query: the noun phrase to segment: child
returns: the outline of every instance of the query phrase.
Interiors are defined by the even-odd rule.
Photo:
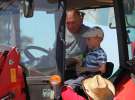
[[[89,50],[88,54],[87,54],[85,59],[84,62],[84,67],[85,67],[87,71],[92,72],[100,72],[101,74],[105,73],[106,69],[106,65],[107,59],[106,53],[104,51],[101,47],[100,45],[104,37],[104,34],[101,28],[99,27],[95,27],[90,29],[82,36],[86,39],[86,43],[87,45]]]
[[[78,85],[81,85],[81,82],[83,79],[92,75],[95,75],[95,73],[99,73],[101,74],[105,73],[106,69],[106,65],[107,59],[106,53],[104,51],[100,46],[101,43],[104,37],[104,34],[101,28],[99,27],[93,27],[95,28],[91,28],[86,31],[83,35],[84,39],[85,38],[87,46],[88,46],[89,51],[84,60],[84,64],[82,65],[85,67],[82,67],[83,72],[81,73],[77,79],[73,80],[69,80],[64,83],[72,87],[73,88],[74,88]]]

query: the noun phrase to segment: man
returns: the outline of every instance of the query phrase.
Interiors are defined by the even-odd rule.
[[[66,58],[70,58],[74,57],[79,56],[86,52],[86,44],[83,37],[82,36],[84,32],[88,29],[90,28],[88,27],[83,24],[83,20],[84,14],[75,9],[69,9],[68,11],[67,9],[66,22]]]

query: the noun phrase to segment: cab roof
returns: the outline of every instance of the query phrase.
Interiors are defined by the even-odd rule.
[[[113,6],[113,0],[67,0],[67,8],[74,8],[78,9],[91,8],[97,8],[104,7]]]
[[[67,8],[73,8],[80,9],[91,8],[95,8],[106,7],[113,6],[113,0],[66,0],[67,6]],[[50,2],[54,2],[52,3],[59,1],[57,0],[48,0]]]

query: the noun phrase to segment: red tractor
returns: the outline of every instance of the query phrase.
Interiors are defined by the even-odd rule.
[[[85,24],[91,27],[94,26],[98,26],[102,27],[105,33],[105,38],[101,46],[104,48],[107,53],[108,57],[108,62],[112,62],[114,66],[107,70],[106,74],[108,79],[115,85],[116,92],[115,99],[118,100],[134,100],[135,98],[134,92],[135,92],[134,74],[135,72],[134,48],[135,34],[134,36],[135,28],[134,16],[135,14],[135,4],[134,0],[59,0],[55,1],[51,0],[15,0],[19,6],[10,5],[8,9],[1,10],[0,15],[0,31],[0,51],[1,49],[0,58],[0,99],[3,100],[39,100],[44,100],[61,99],[61,93],[60,89],[63,85],[64,81],[68,78],[72,78],[79,72],[78,68],[74,67],[67,68],[66,65],[65,51],[66,37],[66,28],[65,24],[66,10],[70,8],[75,8],[86,14],[84,15],[84,24]],[[56,82],[61,83],[61,86],[55,85],[53,86],[51,85]],[[23,16],[19,16],[23,13],[20,11],[24,11],[24,16],[30,18],[24,18]],[[14,9],[19,12],[13,13]],[[32,15],[34,10],[34,16]],[[82,94],[76,94],[79,96]],[[23,4],[23,7],[20,6]],[[10,0],[6,1],[9,2]]]

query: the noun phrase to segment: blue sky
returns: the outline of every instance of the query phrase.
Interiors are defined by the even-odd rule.
[[[49,16],[46,15],[46,12],[36,11],[34,13],[34,17],[30,18],[21,17],[20,26],[21,30],[21,34],[25,35],[26,36],[30,37],[34,39],[34,44],[32,45],[37,45],[41,47],[48,48],[46,49],[51,48],[52,48],[52,44],[54,43],[55,39],[55,29],[54,16],[53,14],[49,14]]]

